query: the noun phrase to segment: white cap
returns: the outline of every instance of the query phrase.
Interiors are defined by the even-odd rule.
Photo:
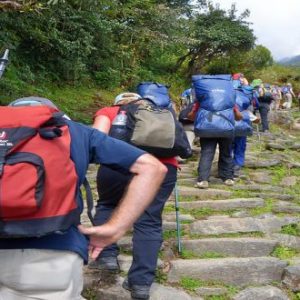
[[[142,98],[139,94],[135,93],[125,92],[127,93],[122,93],[117,96],[116,97],[114,101],[114,103],[115,105],[119,103],[121,101],[125,100],[129,101],[133,101],[142,99]]]

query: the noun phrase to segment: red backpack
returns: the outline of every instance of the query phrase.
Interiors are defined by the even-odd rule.
[[[0,107],[0,237],[12,238],[17,237],[37,237],[57,231],[62,231],[67,229],[72,225],[78,224],[80,219],[80,212],[76,201],[77,181],[78,180],[74,164],[70,157],[70,147],[71,139],[68,127],[61,113],[52,108],[45,106],[28,107]]]

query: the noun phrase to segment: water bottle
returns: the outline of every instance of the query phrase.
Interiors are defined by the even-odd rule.
[[[112,124],[111,136],[124,141],[128,141],[127,140],[128,131],[126,126],[127,122],[127,118],[126,111],[120,111],[113,121]]]

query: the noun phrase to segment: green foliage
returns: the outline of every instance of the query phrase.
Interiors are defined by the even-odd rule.
[[[288,224],[290,225],[286,225],[282,227],[281,233],[287,234],[295,236],[300,236],[300,224]]]
[[[190,278],[186,277],[184,277],[180,279],[180,286],[186,290],[190,291],[194,291],[198,288],[204,285],[204,282],[200,280]]]
[[[297,253],[298,252],[294,249],[283,246],[277,246],[272,253],[272,256],[274,256],[282,260],[286,260],[291,258],[295,256]]]
[[[177,233],[176,230],[167,230],[163,232],[163,238],[164,240],[176,238],[177,237]]]

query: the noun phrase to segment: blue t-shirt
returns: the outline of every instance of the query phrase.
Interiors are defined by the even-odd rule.
[[[145,153],[141,150],[126,143],[112,138],[97,130],[81,124],[71,121],[67,121],[69,127],[71,138],[71,158],[75,165],[78,181],[77,190],[79,194],[79,208],[83,211],[83,201],[80,191],[80,187],[84,180],[88,167],[90,163],[98,163],[123,171],[128,172],[133,163],[137,160],[138,157]],[[56,233],[37,238],[7,239],[0,239],[0,249],[36,249],[59,250],[77,252],[87,263],[88,257],[88,239],[78,231],[77,227],[73,226],[64,233]]]

